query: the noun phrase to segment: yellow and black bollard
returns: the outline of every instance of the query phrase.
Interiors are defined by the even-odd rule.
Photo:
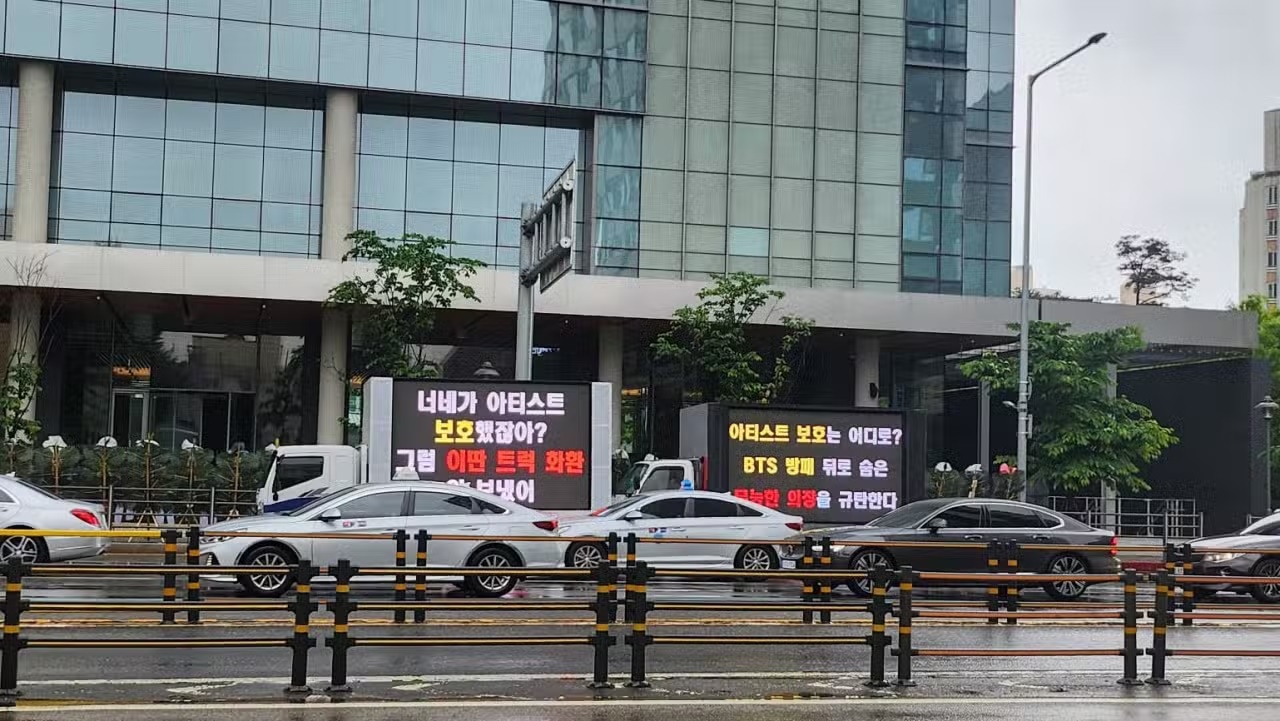
[[[165,573],[163,576],[162,603],[173,603],[177,601],[176,592],[177,576],[176,572],[177,558],[177,546],[180,533],[175,529],[164,529],[161,534],[163,545],[163,565],[171,568],[172,572]],[[175,623],[175,615],[173,611],[162,611],[162,624],[167,625]]]
[[[316,604],[312,601],[311,586],[312,580],[316,574],[316,568],[307,560],[303,560],[298,563],[296,571],[296,595],[289,608],[294,612],[294,632],[289,642],[292,653],[291,678],[290,685],[285,692],[287,696],[304,698],[312,692],[307,683],[308,657],[311,648],[315,647],[315,639],[311,637],[309,628],[311,615],[316,609]]]
[[[330,685],[326,688],[326,693],[338,695],[352,693],[348,680],[348,651],[355,644],[349,634],[350,615],[356,608],[350,600],[350,582],[356,571],[349,560],[341,559],[334,570],[335,582],[335,599],[331,608],[334,620],[333,635],[325,641],[332,653]]]
[[[1182,626],[1193,626],[1194,599],[1195,593],[1194,585],[1189,583],[1182,583]],[[1190,544],[1183,544],[1180,548],[1180,556],[1183,575],[1193,575],[1193,552]]]
[[[187,567],[186,600],[191,603],[198,603],[200,599],[201,584],[199,571],[200,565],[200,529],[196,526],[192,526],[187,529],[187,546],[186,555]],[[187,613],[187,623],[192,625],[200,623],[200,611],[192,607]]]
[[[0,706],[15,706],[19,694],[18,687],[18,656],[25,643],[20,637],[20,620],[22,609],[22,578],[27,569],[20,559],[14,558],[5,566],[6,587],[4,596],[3,621],[3,635],[0,639]]]
[[[630,680],[626,685],[632,688],[647,688],[651,685],[646,679],[646,648],[652,641],[647,632],[647,615],[650,605],[647,599],[647,583],[652,573],[645,562],[639,561],[626,579],[627,603],[631,607],[632,631],[625,641],[631,648],[631,667]]]
[[[425,568],[427,564],[427,551],[430,534],[426,530],[420,529],[415,534],[416,547],[415,566],[419,568]],[[414,592],[414,601],[421,603],[426,603],[426,576],[420,575],[415,577]],[[425,622],[427,611],[423,608],[416,608],[414,612],[414,622],[420,624]]]
[[[804,551],[800,566],[804,571],[811,571],[815,566],[814,560],[815,546],[813,537],[805,536],[804,541]],[[802,580],[802,602],[807,605],[815,599],[815,588],[813,584],[814,579],[807,575]],[[802,619],[804,624],[812,624],[814,620],[813,610],[804,610]]]
[[[615,643],[610,631],[610,625],[613,619],[615,607],[614,598],[614,585],[617,579],[618,570],[612,565],[600,564],[592,571],[596,581],[596,598],[593,606],[595,613],[595,631],[591,640],[594,651],[593,662],[593,678],[588,688],[601,689],[613,688],[613,684],[608,681],[609,667],[608,651]]]
[[[829,537],[822,537],[820,547],[819,567],[825,572],[830,572],[832,565],[833,544]],[[832,600],[832,583],[830,577],[824,576],[817,580],[820,601],[824,604],[829,604]],[[822,610],[820,614],[820,623],[829,625],[832,621],[832,613],[828,610]]]
[[[1123,685],[1130,686],[1141,685],[1137,669],[1139,651],[1137,645],[1138,618],[1137,601],[1137,584],[1138,580],[1136,571],[1132,569],[1126,569],[1123,573],[1123,591],[1124,595],[1123,608],[1124,639],[1123,652],[1124,676],[1117,682]]]
[[[1168,571],[1162,571],[1156,575],[1155,610],[1153,616],[1153,644],[1148,653],[1151,657],[1151,675],[1146,682],[1152,685],[1169,685],[1166,675],[1166,661],[1168,654],[1167,642],[1172,578]]]
[[[870,678],[864,685],[874,688],[880,688],[888,685],[885,679],[886,654],[889,643],[886,628],[888,612],[887,591],[891,572],[883,565],[877,565],[870,573],[872,584],[872,600],[871,604],[872,626],[868,642],[871,648],[871,661]]]
[[[1007,587],[1007,593],[1005,597],[1005,609],[1011,613],[1017,613],[1020,599],[1020,589],[1015,576],[1019,571],[1019,554],[1018,543],[1013,540],[1004,541],[1003,557],[1007,573],[1014,575],[1014,579]],[[1006,619],[1006,625],[1017,625],[1018,618],[1011,616]]]
[[[1001,565],[1002,543],[993,540],[988,543],[987,552],[987,562],[988,572],[993,574],[998,573]],[[987,587],[987,610],[993,614],[1001,610],[1001,588],[994,582]],[[999,619],[993,616],[987,619],[988,625],[999,625]]]
[[[915,574],[911,566],[903,566],[900,570],[898,624],[898,647],[895,651],[898,658],[897,685],[907,687],[916,685],[912,677],[913,638],[912,633],[914,613],[912,609]]]
[[[399,529],[394,533],[395,547],[395,565],[397,569],[405,568],[406,564],[407,540],[407,532],[403,529]],[[406,600],[406,577],[401,573],[394,577],[394,601],[403,604]],[[406,622],[406,614],[404,608],[397,608],[394,612],[394,622],[400,624]]]

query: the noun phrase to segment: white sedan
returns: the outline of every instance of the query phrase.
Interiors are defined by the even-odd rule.
[[[342,558],[359,567],[390,567],[395,565],[395,542],[390,539],[341,539],[344,534],[391,534],[403,529],[409,534],[406,557],[408,566],[414,565],[416,548],[414,534],[421,529],[432,534],[493,537],[542,536],[555,540],[556,518],[492,495],[462,486],[417,481],[365,484],[340,491],[285,513],[238,519],[212,525],[202,530],[201,559],[202,565],[283,566],[307,559],[317,566],[333,566]],[[556,568],[564,555],[564,542],[552,541],[431,540],[427,548],[427,567]],[[293,585],[292,577],[277,574],[217,575],[216,571],[207,576],[213,581],[238,582],[253,596],[280,596]],[[508,594],[517,583],[515,576],[468,576],[462,583],[477,596],[494,597]],[[338,538],[272,537],[284,533],[335,534]],[[219,532],[252,532],[263,537],[220,536]],[[356,580],[388,580],[388,577],[356,576]],[[316,580],[331,581],[332,576],[319,576]]]
[[[592,513],[590,517],[565,521],[558,531],[562,537],[605,537],[612,531],[624,539],[631,532],[638,537],[637,558],[657,567],[676,568],[735,568],[747,570],[766,570],[779,568],[779,554],[775,545],[803,528],[803,520],[730,495],[703,491],[667,491],[633,497]],[[605,544],[593,542],[571,542],[564,560],[566,566],[580,568],[593,567],[602,561],[607,551]],[[646,539],[682,539],[725,539],[724,544],[666,543],[644,543]],[[618,554],[626,553],[623,545]]]
[[[101,530],[106,527],[106,517],[103,505],[62,499],[45,490],[10,475],[2,475],[0,479],[0,528],[63,531],[91,532]],[[108,544],[105,538],[88,536],[51,536],[45,537],[7,536],[0,539],[0,563],[6,563],[15,558],[27,563],[71,560],[100,555],[107,550]]]

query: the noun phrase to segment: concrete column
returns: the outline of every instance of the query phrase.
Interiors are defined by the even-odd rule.
[[[54,96],[54,65],[42,62],[23,62],[19,68],[17,150],[13,237],[18,242],[45,243],[48,239],[48,207],[52,143],[52,131]]]
[[[340,311],[327,309],[322,311],[322,322],[320,338],[320,366],[318,404],[317,442],[321,444],[340,444],[345,442],[344,426],[341,420],[347,416],[347,383],[348,379],[347,358],[349,345],[347,315]]]
[[[880,338],[872,336],[858,336],[855,340],[855,406],[860,407],[879,407],[878,396],[872,397],[872,384],[878,389],[880,385],[879,373],[880,363]]]
[[[322,232],[321,241],[321,258],[338,261],[349,248],[346,237],[354,228],[356,189],[358,96],[354,90],[330,89],[327,93],[324,132]]]
[[[1121,505],[1119,495],[1116,488],[1103,482],[1101,488],[1104,516],[1103,528],[1110,530],[1115,533],[1119,533],[1121,528],[1120,517]],[[1118,368],[1116,364],[1108,364],[1108,383],[1106,389],[1106,398],[1111,399],[1117,398],[1118,374]]]
[[[606,323],[599,326],[598,341],[598,381],[613,384],[612,405],[612,447],[615,451],[621,446],[622,414],[621,392],[623,388],[623,366],[624,336],[623,329],[620,325]]]
[[[329,89],[326,100],[324,135],[321,257],[326,260],[339,260],[350,249],[346,237],[354,228],[356,193],[356,140],[358,109],[358,97],[355,91],[342,89]],[[339,444],[345,442],[344,426],[341,421],[347,414],[348,371],[347,362],[349,345],[348,318],[344,312],[326,309],[322,311],[318,405],[317,439],[320,444]]]

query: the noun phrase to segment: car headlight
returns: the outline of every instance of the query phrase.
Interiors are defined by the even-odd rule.
[[[205,546],[224,542],[229,540],[233,537],[227,536],[200,536],[200,542],[201,546]]]
[[[1232,561],[1246,555],[1243,553],[1233,552],[1231,553],[1212,553],[1204,555],[1204,561],[1207,563],[1222,563]]]

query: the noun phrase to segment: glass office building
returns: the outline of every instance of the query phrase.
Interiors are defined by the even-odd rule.
[[[634,308],[729,271],[754,272],[794,291],[806,308],[871,307],[890,293],[1008,297],[1014,0],[0,0],[0,175],[6,200],[0,231],[16,244],[49,244],[68,277],[31,283],[64,288],[56,301],[43,291],[50,380],[38,406],[47,430],[82,440],[153,433],[215,445],[335,439],[346,402],[335,394],[358,352],[359,334],[322,313],[323,279],[338,277],[347,232],[418,233],[452,239],[455,253],[486,262],[495,288],[514,285],[520,209],[572,160],[579,164],[576,280],[607,298],[636,297],[617,313],[579,305],[539,331],[539,374],[568,379],[609,378],[651,400],[661,393],[645,348],[660,321]],[[850,404],[885,371],[884,398],[911,403],[913,357],[952,351],[955,341],[894,344],[892,329],[838,319],[821,326],[797,398]],[[490,305],[448,313],[438,340],[444,366],[461,375],[485,360],[510,373],[510,298],[493,291]],[[246,291],[248,280],[280,267],[289,272]]]

